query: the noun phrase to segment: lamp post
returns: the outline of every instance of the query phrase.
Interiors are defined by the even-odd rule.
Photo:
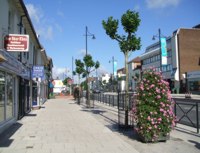
[[[86,57],[88,53],[87,52],[88,52],[87,49],[88,48],[87,43],[87,37],[90,36],[93,38],[91,39],[96,39],[94,34],[93,34],[88,31],[88,27],[86,25],[85,33],[86,43]],[[87,104],[89,104],[88,95],[89,95],[88,91],[89,93],[89,86],[88,73],[88,68],[86,65],[86,75],[87,89],[86,96],[87,100]]]
[[[88,36],[92,36],[92,39],[96,39],[94,34],[93,34],[88,31],[88,27],[86,25],[86,31],[85,35],[86,39],[86,56],[87,54],[87,38]]]
[[[113,91],[114,93],[114,62],[115,60],[113,55],[112,57],[112,61],[109,61],[110,64],[112,62],[113,73],[112,76],[112,81]]]
[[[162,73],[162,58],[161,45],[161,31],[159,27],[158,32],[158,36],[154,35],[153,36],[152,40],[153,39],[154,41],[157,36],[159,39],[160,53],[160,70]]]

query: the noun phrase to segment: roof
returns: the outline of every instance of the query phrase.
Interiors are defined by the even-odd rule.
[[[125,68],[120,68],[122,69],[118,69],[117,72],[123,71],[122,72],[122,73],[125,72]]]
[[[137,57],[128,62],[129,63],[140,63],[141,61],[140,57],[138,55]]]

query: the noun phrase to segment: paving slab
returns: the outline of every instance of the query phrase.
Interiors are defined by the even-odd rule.
[[[6,131],[4,133],[0,138],[0,153],[18,152],[23,153],[89,153],[130,153],[139,153],[133,146],[126,142],[118,136],[107,127],[96,119],[96,118],[89,113],[90,109],[83,108],[78,105],[71,99],[51,99],[46,102],[42,108],[38,110],[34,110],[27,116],[26,116],[20,120],[13,126],[20,125],[20,126],[16,131],[12,131],[12,134],[8,134],[11,130],[12,127]]]

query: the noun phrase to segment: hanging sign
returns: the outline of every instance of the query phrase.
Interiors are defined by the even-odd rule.
[[[12,34],[11,34],[7,35],[4,38],[4,48],[8,51],[26,52],[28,52],[29,48],[29,35]]]
[[[162,65],[167,65],[167,47],[166,38],[162,38],[160,39],[161,45],[161,53],[162,57],[161,62],[162,60]]]

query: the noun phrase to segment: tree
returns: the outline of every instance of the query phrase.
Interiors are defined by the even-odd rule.
[[[68,84],[68,80],[73,80],[69,77],[68,77],[64,79],[63,82],[64,85],[69,86]]]
[[[76,63],[76,73],[78,73],[78,74],[83,76],[81,77],[86,77],[87,81],[86,79],[87,83],[87,102],[86,100],[87,107],[91,107],[90,100],[90,92],[89,83],[89,79],[88,79],[91,72],[92,72],[96,69],[98,69],[100,65],[99,61],[94,62],[91,55],[87,54],[89,55],[84,56],[83,61],[83,62],[80,60],[76,60],[75,65]]]
[[[128,59],[129,53],[140,49],[141,45],[140,44],[140,37],[138,37],[136,36],[136,32],[140,23],[139,13],[134,11],[129,10],[121,16],[121,23],[126,34],[121,35],[117,34],[118,27],[118,23],[119,21],[115,19],[114,20],[112,16],[110,17],[109,17],[107,21],[103,20],[102,23],[104,30],[105,28],[106,33],[110,38],[115,40],[118,42],[121,52],[123,52],[124,53],[125,61],[126,82],[126,86],[125,111],[125,125],[128,125],[128,110],[129,108],[128,101]]]

